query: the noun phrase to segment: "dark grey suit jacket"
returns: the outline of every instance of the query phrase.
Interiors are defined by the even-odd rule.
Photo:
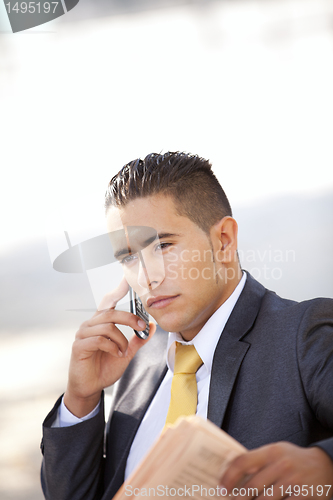
[[[333,459],[333,299],[316,299],[299,303],[281,298],[264,287],[248,275],[244,289],[221,335],[214,355],[209,396],[208,418],[248,448],[253,448],[272,442],[284,440],[304,447],[317,442]],[[166,372],[165,357],[167,334],[159,330],[150,342],[140,350],[129,366],[119,383],[107,428],[104,459],[103,454],[104,420],[103,409],[92,419],[71,427],[63,428],[51,428],[60,400],[56,404],[44,422],[42,481],[45,498],[49,500],[110,500],[122,484],[127,457],[134,437],[145,412]]]

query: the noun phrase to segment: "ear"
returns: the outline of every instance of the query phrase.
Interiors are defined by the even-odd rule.
[[[217,261],[222,263],[227,264],[237,261],[237,242],[238,226],[236,220],[230,216],[226,216],[217,223],[213,225],[210,231],[211,240],[213,244],[214,251],[214,255]]]

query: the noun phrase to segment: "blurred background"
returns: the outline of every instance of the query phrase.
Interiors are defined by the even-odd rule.
[[[4,5],[0,3],[0,157],[1,171],[0,200],[2,233],[0,255],[1,302],[0,335],[0,496],[2,500],[42,500],[39,481],[41,423],[58,396],[64,391],[71,345],[78,326],[91,315],[102,289],[108,290],[113,273],[103,269],[89,274],[60,274],[52,269],[53,260],[69,246],[63,231],[67,231],[72,245],[105,232],[103,200],[108,181],[126,162],[154,151],[183,150],[209,158],[231,202],[239,227],[239,246],[242,265],[260,281],[283,296],[299,300],[320,296],[333,297],[333,92],[333,1],[327,0],[81,0],[72,11],[50,23],[15,34],[11,32]]]

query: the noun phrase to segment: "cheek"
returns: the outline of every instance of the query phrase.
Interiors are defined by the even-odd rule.
[[[199,283],[203,286],[208,283],[215,282],[216,269],[213,262],[209,261],[208,262],[203,259],[199,261],[194,259],[184,258],[183,259],[179,258],[178,260],[165,260],[165,269],[167,277],[173,279],[181,279],[182,281],[191,282],[195,287]]]

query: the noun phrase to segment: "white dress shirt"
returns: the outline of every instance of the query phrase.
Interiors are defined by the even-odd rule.
[[[170,332],[167,345],[166,360],[168,370],[142,420],[132,444],[128,457],[125,472],[125,479],[128,477],[147,453],[163,429],[169,407],[175,355],[175,341],[188,345],[193,344],[202,360],[203,364],[196,373],[198,393],[197,414],[206,419],[207,417],[209,390],[211,372],[214,353],[220,336],[239,297],[244,287],[247,276],[244,272],[242,278],[232,294],[215,312],[209,319],[193,340],[186,342],[178,333]],[[73,425],[93,417],[98,413],[99,405],[88,415],[82,418],[77,418],[67,409],[62,401],[57,418],[51,427],[63,427]]]

